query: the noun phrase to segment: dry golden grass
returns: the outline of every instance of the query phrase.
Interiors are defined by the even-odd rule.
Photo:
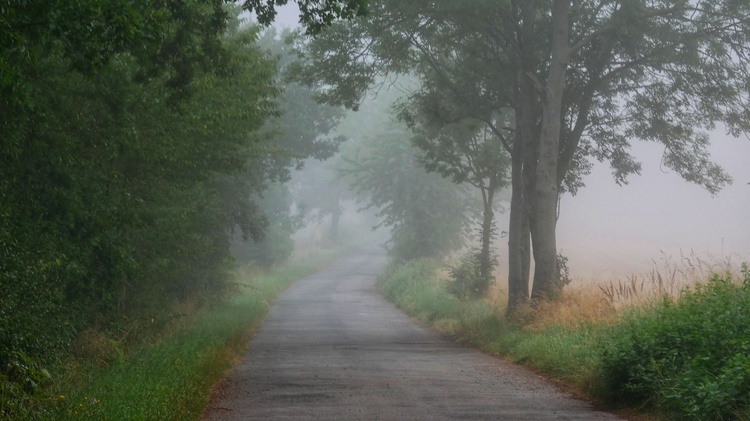
[[[716,273],[729,273],[735,276],[739,274],[739,264],[734,262],[731,254],[720,259],[712,256],[701,257],[691,251],[689,254],[681,253],[677,259],[663,253],[661,258],[657,260],[652,260],[653,266],[651,270],[645,274],[628,276],[625,280],[611,280],[596,285],[612,308],[617,309],[638,306],[648,306],[655,300],[665,296],[676,297],[685,289],[706,280]]]
[[[652,260],[653,266],[646,274],[633,274],[624,279],[611,279],[607,281],[582,283],[575,280],[565,288],[558,300],[528,304],[520,307],[513,318],[528,330],[541,330],[553,327],[575,327],[584,324],[606,325],[616,323],[624,310],[641,307],[647,307],[658,301],[666,295],[676,297],[686,288],[706,280],[716,273],[730,273],[738,276],[740,264],[733,261],[732,256],[726,256],[720,259],[711,256],[701,257],[690,251],[690,254],[681,253],[678,259],[662,253],[661,258]],[[490,291],[487,300],[499,308],[504,308],[507,303],[507,290],[499,286],[502,282],[496,282]]]
[[[507,306],[508,294],[507,289],[496,276],[495,282],[492,283],[489,288],[487,297],[487,301],[501,308],[505,308]]]
[[[526,304],[520,307],[514,316],[528,331],[543,330],[554,327],[567,327],[572,328],[579,327],[583,324],[593,324],[598,325],[615,323],[619,317],[619,313],[606,303],[602,294],[589,288],[573,287],[569,286],[557,300]]]

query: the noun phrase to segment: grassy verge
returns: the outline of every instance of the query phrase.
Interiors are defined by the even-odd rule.
[[[284,266],[268,271],[260,272],[246,268],[237,272],[238,289],[235,295],[223,303],[188,316],[177,329],[167,334],[162,339],[136,349],[121,352],[105,365],[89,363],[67,366],[68,372],[53,379],[54,394],[42,408],[37,408],[29,418],[57,420],[87,418],[117,420],[181,420],[200,419],[212,387],[219,381],[245,351],[249,338],[262,321],[274,297],[297,279],[317,271],[342,253],[344,249],[326,250],[319,249]]]
[[[440,275],[441,263],[430,260],[419,260],[397,267],[391,267],[380,277],[379,286],[382,293],[400,308],[412,316],[429,323],[443,332],[486,351],[510,357],[514,361],[536,368],[583,391],[590,392],[596,389],[593,363],[597,357],[596,345],[606,329],[591,322],[570,326],[553,325],[526,329],[504,318],[505,307],[495,302],[484,300],[461,300],[447,292],[446,282]]]
[[[641,300],[638,306],[616,308],[607,298],[607,289],[571,290],[564,293],[560,300],[522,309],[512,322],[505,319],[502,300],[460,300],[447,292],[447,280],[441,274],[442,265],[436,261],[420,260],[386,270],[379,280],[379,287],[384,295],[407,313],[432,325],[442,331],[488,352],[504,355],[514,361],[534,368],[578,393],[605,401],[615,406],[641,410],[666,419],[727,419],[750,420],[750,275],[746,269],[739,278],[729,274],[715,275],[705,282],[686,289],[675,297],[664,296],[648,302]]]

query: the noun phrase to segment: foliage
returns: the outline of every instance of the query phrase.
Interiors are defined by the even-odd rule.
[[[482,262],[482,255],[480,250],[472,250],[462,254],[458,259],[456,263],[448,267],[450,277],[450,281],[447,287],[447,291],[461,299],[477,299],[485,296],[493,279],[491,277],[483,275],[481,270]],[[497,264],[497,258],[492,255],[490,268],[494,268]]]
[[[440,267],[439,261],[429,259],[418,259],[401,263],[391,264],[378,276],[378,287],[384,296],[396,304],[408,314],[415,315],[421,319],[437,323],[442,320],[449,319],[455,316],[461,305],[457,297],[444,293],[439,285],[431,284],[425,281],[432,280]]]
[[[72,365],[66,373],[52,377],[35,363],[22,360],[24,373],[36,382],[39,395],[32,401],[13,399],[6,400],[7,390],[0,401],[0,418],[46,420],[61,420],[87,418],[104,419],[126,419],[199,420],[204,410],[208,397],[216,383],[224,377],[227,371],[246,350],[249,337],[261,323],[273,298],[294,281],[320,269],[346,250],[342,248],[324,251],[316,250],[303,254],[300,258],[270,270],[259,272],[254,268],[240,266],[233,276],[236,287],[233,297],[210,308],[197,308],[182,315],[168,330],[160,332],[157,338],[131,347],[118,358],[104,365],[96,363],[103,355],[90,355],[88,359]],[[18,398],[30,400],[30,395],[25,392]],[[10,386],[23,384],[15,381]]]
[[[111,54],[93,69],[79,71],[62,47],[46,38],[45,54],[18,67],[34,82],[27,83],[23,99],[5,94],[0,99],[0,291],[0,372],[6,374],[20,353],[46,368],[64,359],[73,336],[91,326],[126,332],[135,326],[149,326],[141,321],[166,318],[172,303],[198,295],[215,298],[228,286],[228,229],[235,224],[248,231],[260,231],[263,222],[246,201],[235,206],[226,205],[216,183],[250,165],[258,169],[256,179],[239,183],[250,191],[261,189],[269,175],[263,138],[257,132],[273,112],[275,65],[256,46],[252,28],[220,41],[221,64],[192,71],[188,91],[170,82],[179,72],[170,61],[157,71],[144,62],[140,50]],[[193,18],[207,18],[207,11],[196,5]],[[171,22],[173,31],[180,31],[178,22]],[[243,196],[231,196],[236,205]]]
[[[460,190],[436,174],[427,173],[417,165],[416,151],[410,145],[408,132],[402,128],[390,127],[372,135],[378,136],[370,138],[356,156],[347,158],[347,165],[343,170],[344,176],[356,193],[372,207],[378,210],[377,216],[382,219],[381,225],[392,228],[388,252],[397,260],[406,260],[442,256],[461,246],[465,225],[466,200],[462,198]]]
[[[289,167],[307,156],[330,152],[318,142],[281,145],[262,129],[278,112],[276,100],[282,83],[276,78],[280,62],[257,45],[257,28],[241,26],[224,0],[176,2],[82,0],[38,2],[12,0],[0,6],[0,371],[4,391],[21,390],[32,402],[36,397],[13,366],[54,368],[68,357],[69,345],[87,332],[102,330],[124,343],[139,342],[138,337],[165,327],[175,305],[189,301],[206,304],[222,296],[229,286],[230,232],[240,232],[247,237],[260,238],[268,223],[254,201],[271,181],[288,178]],[[326,19],[347,14],[333,3],[315,1]]]
[[[322,33],[309,44],[310,66],[299,74],[302,81],[324,84],[323,100],[356,109],[372,85],[389,74],[414,74],[425,83],[410,93],[409,100],[431,105],[430,111],[452,123],[468,120],[481,122],[506,139],[504,147],[511,156],[513,193],[509,233],[509,284],[513,302],[527,299],[530,253],[529,236],[534,243],[535,280],[531,298],[553,297],[558,291],[555,226],[560,193],[578,191],[593,159],[610,162],[617,183],[626,183],[628,175],[640,173],[640,165],[629,152],[632,140],[656,141],[664,145],[663,165],[714,194],[732,180],[727,173],[710,159],[708,133],[722,122],[733,136],[747,131],[748,65],[750,9],[743,2],[687,1],[577,1],[533,2],[451,1],[411,2],[380,0],[370,2],[370,15]],[[446,160],[446,167],[460,167],[462,162]],[[510,115],[507,127],[497,116]]]
[[[597,369],[600,358],[598,345],[606,333],[605,329],[589,324],[578,323],[574,326],[551,325],[540,330],[526,329],[513,323],[504,317],[502,306],[484,299],[460,299],[447,291],[451,281],[445,282],[440,275],[441,263],[431,260],[418,260],[399,265],[391,265],[378,277],[378,286],[383,295],[408,314],[431,325],[463,342],[467,342],[487,352],[508,356],[515,362],[534,367],[548,375],[561,380],[587,393],[593,393],[598,390],[599,382]]]
[[[365,16],[368,12],[368,0],[294,0],[297,4],[300,10],[300,17],[299,22],[305,24],[309,34],[317,33],[326,27],[331,25],[335,19],[350,19],[356,16]],[[242,0],[243,8],[256,13],[261,24],[267,25],[274,21],[276,14],[276,6],[281,6],[287,4],[289,0]]]
[[[0,363],[4,365],[16,365],[20,354],[34,356],[45,355],[51,360],[61,359],[66,350],[69,338],[74,334],[79,321],[75,315],[71,315],[70,305],[65,299],[64,288],[65,270],[61,261],[47,262],[41,260],[42,254],[29,252],[20,248],[17,243],[7,244],[5,239],[0,237]]]
[[[244,239],[239,235],[235,235],[232,248],[233,256],[240,262],[245,263],[254,262],[266,267],[286,261],[292,253],[294,246],[294,242],[290,236],[301,226],[303,215],[293,215],[291,211],[292,199],[288,188],[281,184],[274,184],[264,191],[262,197],[254,201],[266,217],[268,224],[265,229],[262,238],[253,240],[249,239]]]
[[[664,163],[688,180],[714,192],[729,181],[728,175],[707,158],[705,129],[712,129],[717,121],[725,122],[733,134],[745,129],[741,108],[730,108],[729,103],[741,104],[748,94],[744,81],[748,33],[743,24],[749,19],[746,5],[733,2],[662,2],[638,1],[624,5],[614,2],[594,0],[574,3],[571,10],[570,63],[561,118],[559,181],[571,192],[580,186],[580,176],[586,173],[588,158],[611,161],[618,183],[641,168],[628,152],[631,138],[660,141],[666,145]],[[453,122],[467,116],[491,124],[493,117],[506,112],[531,120],[537,136],[541,121],[541,101],[532,102],[530,110],[521,109],[521,93],[537,99],[547,77],[551,44],[549,3],[493,2],[458,3],[448,0],[425,3],[407,3],[390,0],[381,0],[370,3],[371,14],[366,18],[335,26],[315,39],[307,49],[312,65],[301,74],[302,81],[324,83],[328,88],[320,97],[326,101],[355,108],[371,84],[385,74],[413,72],[428,82],[412,96],[417,102],[452,97],[447,107],[432,107]],[[506,25],[523,15],[525,25]],[[518,79],[516,71],[530,72],[527,79]],[[702,106],[682,107],[694,100]],[[505,125],[498,124],[497,134]]]
[[[568,265],[568,258],[561,253],[557,253],[557,262],[559,274],[559,281],[563,287],[568,285],[573,281],[570,275],[570,271]]]
[[[40,363],[21,352],[15,352],[0,374],[0,416],[6,419],[13,419],[20,418],[29,411],[43,414],[44,408],[42,404],[47,398],[46,391],[52,380],[49,371],[42,367]]]
[[[611,339],[606,345],[603,358],[603,371],[608,390],[613,400],[631,404],[648,404],[675,416],[691,419],[737,419],[748,412],[750,401],[750,286],[750,274],[745,266],[743,284],[737,284],[730,274],[715,275],[706,282],[684,292],[676,302],[666,297],[656,308],[634,314],[613,332]]]

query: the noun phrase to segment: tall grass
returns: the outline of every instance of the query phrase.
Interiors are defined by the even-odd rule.
[[[624,280],[611,280],[597,285],[603,295],[607,304],[616,309],[634,306],[638,307],[647,306],[656,298],[660,298],[665,295],[676,298],[687,288],[704,281],[717,273],[729,273],[738,276],[738,266],[733,260],[733,256],[729,255],[719,259],[711,256],[702,257],[693,252],[680,251],[680,255],[676,258],[663,252],[658,259],[652,259],[652,268],[644,274],[632,274]]]
[[[601,286],[568,287],[558,300],[527,305],[516,312],[512,320],[505,319],[504,297],[499,293],[486,300],[460,300],[448,293],[441,263],[433,261],[416,261],[403,266],[389,268],[378,281],[384,295],[408,313],[463,341],[537,369],[582,394],[608,402],[614,406],[646,409],[668,419],[731,419],[750,420],[750,272],[730,270],[729,260],[713,263],[683,256],[679,264],[665,258],[647,275]]]
[[[50,395],[46,402],[27,412],[18,412],[13,415],[14,419],[68,420],[84,418],[119,420],[193,420],[200,419],[212,388],[225,374],[245,351],[249,338],[262,321],[273,298],[295,280],[319,270],[344,250],[340,248],[331,250],[319,249],[289,264],[265,272],[249,267],[239,268],[236,274],[237,290],[232,297],[213,308],[185,316],[159,339],[150,341],[132,349],[120,349],[115,340],[110,342],[111,346],[93,346],[105,354],[101,359],[92,354],[86,361],[68,364],[65,371],[53,377]],[[0,402],[0,414],[8,409]],[[107,341],[94,335],[97,341]]]

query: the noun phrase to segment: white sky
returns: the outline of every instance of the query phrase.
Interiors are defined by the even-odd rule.
[[[585,180],[587,185],[576,197],[567,196],[563,198],[558,226],[558,247],[570,258],[571,268],[585,276],[610,271],[618,275],[644,272],[653,266],[649,259],[660,259],[661,251],[678,259],[681,252],[686,255],[694,254],[700,257],[712,256],[718,259],[731,257],[736,263],[750,258],[750,140],[731,138],[718,134],[712,137],[711,151],[715,161],[724,167],[734,179],[734,183],[714,197],[698,186],[683,181],[676,173],[663,169],[660,164],[662,149],[659,145],[640,142],[634,145],[635,154],[643,163],[642,175],[629,177],[630,183],[622,187],[615,185],[607,165],[598,165]]]

